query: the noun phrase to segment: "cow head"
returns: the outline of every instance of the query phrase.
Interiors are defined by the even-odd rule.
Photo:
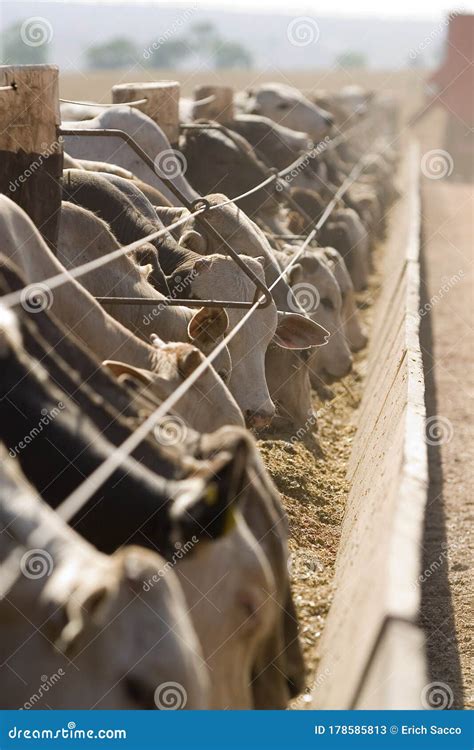
[[[290,282],[295,289],[300,285],[300,301],[306,305],[306,311],[308,315],[326,329],[330,334],[327,346],[321,348],[312,358],[310,367],[317,371],[322,368],[333,377],[341,377],[347,374],[352,366],[352,357],[345,338],[342,317],[342,297],[336,279],[326,264],[311,252],[306,252],[290,270]]]
[[[263,115],[293,130],[302,131],[308,134],[315,143],[321,140],[330,130],[333,123],[332,115],[311,102],[299,91],[293,87],[278,83],[265,83],[248,92],[247,100],[243,100],[244,111],[251,113]]]
[[[232,373],[229,383],[229,388],[243,412],[249,425],[258,428],[266,427],[274,416],[275,408],[269,393],[265,375],[265,352],[272,339],[279,346],[290,349],[303,349],[324,343],[326,333],[320,326],[296,313],[278,314],[273,300],[269,306],[255,310],[228,344],[232,360]],[[255,295],[255,285],[247,275],[238,267],[233,259],[215,253],[195,260],[191,290],[194,297],[205,299],[214,298],[253,302]],[[242,260],[263,283],[265,278],[262,264],[263,258],[252,258],[241,255]],[[227,312],[231,330],[241,321],[247,311],[228,307]]]
[[[148,370],[119,361],[108,360],[103,363],[119,380],[126,377],[132,380],[144,395],[158,406],[180,386],[203,363],[204,355],[192,345],[183,343],[165,343],[155,334],[152,339],[154,354]],[[241,411],[227,387],[210,364],[185,392],[175,408],[176,413],[182,417],[187,425],[199,431],[208,432],[226,424],[237,425],[244,424]]]

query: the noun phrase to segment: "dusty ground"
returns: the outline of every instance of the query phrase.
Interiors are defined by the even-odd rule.
[[[315,396],[314,408],[318,415],[318,426],[315,434],[308,433],[302,441],[290,434],[279,435],[277,439],[259,440],[259,446],[266,465],[281,493],[283,502],[289,517],[291,534],[290,547],[291,552],[290,571],[301,628],[302,641],[307,665],[307,701],[317,687],[314,682],[314,675],[319,659],[319,644],[332,596],[332,583],[342,521],[349,487],[345,477],[357,420],[357,410],[362,394],[367,349],[355,355],[354,371],[341,382],[333,384],[334,398],[322,404]],[[364,323],[370,329],[372,307],[381,279],[378,273],[374,272],[369,289],[358,297]],[[295,701],[294,708],[300,708],[305,701],[304,694]],[[374,253],[376,265],[381,253],[380,248]]]
[[[113,85],[122,82],[157,80],[180,80],[182,94],[190,97],[195,86],[203,84],[219,84],[230,85],[237,89],[246,87],[266,81],[278,81],[297,86],[302,89],[326,88],[330,90],[336,90],[345,85],[356,83],[369,86],[375,89],[390,89],[406,98],[408,91],[411,97],[420,95],[422,87],[423,71],[415,70],[393,71],[344,70],[336,68],[331,70],[297,71],[281,71],[270,69],[261,71],[247,70],[222,70],[216,71],[199,69],[191,71],[160,70],[155,71],[139,67],[130,70],[86,71],[79,73],[64,72],[60,77],[60,96],[67,98],[77,98],[98,101],[111,101],[111,89]]]
[[[430,679],[448,684],[454,695],[453,707],[474,707],[473,666],[473,627],[472,623],[474,543],[472,528],[474,519],[473,490],[474,434],[473,414],[474,380],[472,362],[474,350],[473,239],[473,187],[442,180],[425,180],[423,187],[424,287],[425,302],[431,306],[430,314],[423,319],[422,340],[427,390],[427,418],[440,426],[429,446],[430,490],[426,523],[423,568],[427,572],[423,589],[423,623],[427,639]]]

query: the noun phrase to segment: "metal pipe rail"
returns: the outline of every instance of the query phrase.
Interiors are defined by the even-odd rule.
[[[215,241],[224,245],[226,251],[256,286],[256,299],[260,291],[264,298],[259,307],[265,307],[271,304],[272,298],[266,286],[250,268],[248,268],[240,256],[230,245],[227,241],[206,219],[202,214],[212,208],[203,197],[191,203],[176,186],[170,178],[160,176],[160,178],[177,198],[181,201],[183,206],[193,213],[198,221],[204,228],[207,233],[212,236]],[[130,135],[119,129],[78,129],[62,127],[58,129],[63,136],[95,136],[118,137],[125,141],[155,174],[155,168],[154,162],[149,156]],[[169,300],[168,305],[184,304],[175,300]],[[250,308],[252,303],[239,303],[239,308],[242,304]],[[231,301],[226,306],[230,307],[239,301]]]

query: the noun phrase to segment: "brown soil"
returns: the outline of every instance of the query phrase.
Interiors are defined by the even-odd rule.
[[[345,477],[357,420],[357,410],[362,395],[367,349],[355,355],[353,372],[341,381],[330,386],[335,394],[333,400],[322,403],[315,397],[314,408],[319,417],[315,435],[309,433],[300,440],[290,433],[260,440],[259,445],[265,463],[280,492],[290,522],[290,574],[299,617],[302,642],[307,666],[307,701],[310,694],[319,658],[319,645],[331,601],[335,562],[339,543],[341,527],[349,487]],[[358,297],[364,324],[370,329],[373,302],[380,284],[380,274],[373,273],[369,290]],[[305,695],[295,700],[294,708],[299,708],[305,700]],[[377,250],[375,259],[381,254]]]
[[[453,708],[474,707],[472,609],[474,546],[472,527],[474,516],[473,497],[474,429],[472,413],[474,390],[472,360],[474,348],[474,307],[472,259],[473,249],[473,219],[472,186],[440,180],[425,180],[423,187],[424,283],[423,288],[425,303],[431,301],[431,313],[423,319],[422,339],[427,395],[427,418],[441,417],[446,427],[440,434],[441,439],[429,447],[430,489],[425,529],[423,570],[427,571],[423,588],[422,619],[426,637],[430,681],[439,681],[448,685],[454,694]],[[442,289],[447,282],[448,290],[444,293]]]

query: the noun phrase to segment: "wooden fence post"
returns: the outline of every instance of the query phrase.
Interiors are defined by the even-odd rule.
[[[112,90],[112,101],[116,104],[145,99],[144,103],[137,105],[137,108],[150,117],[164,132],[171,144],[176,144],[179,139],[179,108],[180,84],[175,81],[159,81],[155,82],[128,83],[113,85]]]
[[[194,92],[193,119],[203,118],[215,121],[221,124],[231,123],[234,118],[233,93],[233,89],[227,86],[209,85],[196,86]],[[200,102],[210,97],[213,97],[212,101],[200,103]]]
[[[58,129],[60,124],[58,81],[58,67],[48,65],[25,65],[21,66],[0,66],[0,191],[19,205],[30,217],[51,248],[55,249],[57,239],[61,201],[61,183],[63,163],[63,148]]]

